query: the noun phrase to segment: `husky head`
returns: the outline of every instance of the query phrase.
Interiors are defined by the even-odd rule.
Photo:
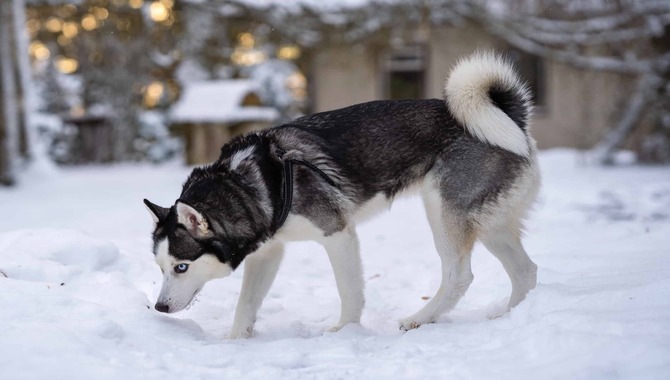
[[[145,200],[147,206],[155,223],[155,228],[153,234],[155,260],[163,273],[163,281],[159,297],[155,306],[157,311],[173,313],[187,307],[208,280],[228,276],[234,269],[229,253],[230,249],[224,242],[218,241],[205,216],[187,204],[180,202],[170,208],[163,208]]]
[[[219,162],[207,167],[194,169],[184,185],[180,199],[170,208],[160,207],[148,201],[144,201],[155,223],[153,235],[155,259],[163,273],[163,283],[155,308],[162,312],[176,312],[186,307],[209,280],[228,276],[236,269],[246,256],[256,250],[270,235],[273,216],[267,189],[256,165],[250,163],[240,164],[239,153],[223,163]],[[250,155],[243,151],[245,160]]]

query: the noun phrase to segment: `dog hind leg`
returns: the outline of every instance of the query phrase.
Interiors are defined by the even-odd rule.
[[[457,212],[452,212],[443,200],[438,190],[431,181],[426,181],[422,190],[424,204],[433,235],[435,245],[441,260],[442,270],[442,282],[435,296],[418,312],[400,321],[400,328],[404,330],[414,329],[423,324],[433,322],[442,314],[452,309],[465,293],[473,279],[470,262],[471,254],[475,239],[475,234],[465,217],[459,217]]]
[[[328,330],[332,332],[337,331],[349,323],[359,323],[364,305],[364,286],[362,266],[359,250],[359,241],[353,226],[349,226],[343,230],[320,240],[320,242],[326,250],[334,272],[337,287],[341,300],[341,315],[338,324]]]
[[[275,278],[284,253],[283,243],[275,242],[263,247],[245,258],[244,263],[244,269],[243,282],[235,314],[234,321],[229,338],[233,339],[244,338],[251,336],[258,311]]]
[[[483,233],[480,238],[485,247],[501,262],[511,281],[512,285],[512,291],[508,306],[508,310],[519,304],[525,297],[528,292],[536,286],[537,278],[537,266],[529,257],[522,246],[520,238],[521,235],[519,227],[510,227],[516,224],[510,223],[505,227]]]

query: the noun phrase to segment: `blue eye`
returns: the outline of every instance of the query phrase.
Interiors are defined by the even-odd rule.
[[[188,264],[182,263],[180,264],[179,264],[174,267],[174,271],[177,273],[183,273],[187,271],[188,269]]]

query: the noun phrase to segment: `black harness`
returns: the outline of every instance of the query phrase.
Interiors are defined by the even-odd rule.
[[[282,203],[282,210],[275,218],[273,231],[274,229],[275,232],[281,228],[285,222],[292,206],[293,196],[293,166],[296,164],[304,166],[310,169],[320,176],[325,181],[330,185],[339,189],[339,187],[330,177],[315,165],[307,161],[296,159],[284,159],[283,174]],[[276,152],[280,159],[286,154],[286,151],[277,148]]]

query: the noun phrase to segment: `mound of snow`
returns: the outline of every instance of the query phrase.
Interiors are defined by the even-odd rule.
[[[119,252],[114,244],[85,235],[80,232],[71,230],[44,229],[40,230],[21,230],[0,234],[0,268],[7,278],[29,281],[51,283],[56,282],[61,283],[88,272],[103,271],[113,266],[120,258]]]

